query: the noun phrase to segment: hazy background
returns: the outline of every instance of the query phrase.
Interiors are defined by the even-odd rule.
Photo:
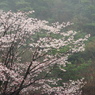
[[[0,9],[7,11],[11,10],[14,12],[19,11],[17,10],[25,11],[29,11],[33,10],[36,12],[32,15],[30,16],[35,17],[36,17],[39,19],[44,19],[49,21],[50,22],[56,22],[56,21],[60,22],[60,23],[64,21],[64,22],[68,22],[69,21],[74,23],[75,24],[68,28],[78,31],[80,31],[80,33],[78,33],[77,38],[80,37],[84,37],[82,36],[90,32],[91,36],[86,44],[86,50],[83,52],[74,54],[73,56],[70,56],[69,61],[73,63],[70,65],[66,65],[68,66],[64,68],[68,71],[64,73],[64,74],[59,71],[60,77],[63,77],[64,81],[68,81],[70,79],[75,80],[80,78],[85,77],[87,83],[84,88],[84,94],[82,95],[95,95],[95,0],[0,0]],[[58,69],[57,69],[52,73],[58,73]]]

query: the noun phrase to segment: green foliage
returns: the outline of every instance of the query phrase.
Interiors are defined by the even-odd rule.
[[[59,85],[63,85],[60,83],[64,82],[68,82],[70,80],[75,80],[80,79],[84,77],[84,74],[87,74],[87,70],[91,64],[90,60],[89,62],[88,60],[88,64],[84,63],[79,65],[75,64],[67,64],[66,67],[62,67],[60,68],[67,70],[65,71],[60,70],[56,65],[51,73],[50,77],[55,78],[63,78],[61,79],[63,80],[59,81]]]
[[[81,73],[85,71],[86,71],[86,70],[89,65],[90,64],[86,64],[84,63],[79,65],[73,64],[73,65],[71,64],[67,64],[67,65],[64,69],[67,71],[63,73],[63,79],[64,81],[73,80],[81,79],[81,78],[85,76],[80,76]]]
[[[91,72],[88,71],[88,68],[92,63],[91,64],[92,60],[94,64],[95,58],[95,0],[0,0],[0,9],[2,9],[6,11],[12,10],[13,11],[21,10],[22,11],[29,11],[33,10],[36,12],[32,15],[29,15],[35,17],[36,17],[40,19],[44,19],[49,21],[52,22],[57,22],[55,21],[61,22],[65,21],[65,22],[69,21],[74,22],[74,26],[73,24],[72,27],[67,27],[70,29],[76,30],[81,32],[75,36],[75,40],[76,39],[83,37],[86,33],[90,33],[92,37],[89,40],[86,44],[86,49],[84,52],[78,53],[73,54],[73,56],[69,56],[69,58],[68,60],[73,64],[68,64],[67,67],[63,68],[67,70],[67,72],[60,71],[58,67],[56,66],[52,72],[52,75],[55,77],[63,77],[63,80],[61,81],[67,81],[71,79],[75,80],[79,78],[83,77],[83,76],[87,78],[89,76],[85,76],[88,72],[91,74]],[[54,55],[59,52],[61,53],[65,53],[69,48],[67,45],[66,47],[62,47],[58,52],[56,49],[51,49],[53,50],[49,53]],[[23,58],[23,59],[20,60],[23,62],[27,59],[28,60],[32,59],[30,57],[31,53],[26,51],[28,53],[22,54]],[[47,35],[45,34],[43,30],[42,33],[38,34],[32,37],[36,40],[35,41],[40,37],[43,37]],[[62,37],[59,35],[51,34],[50,36],[57,39],[58,39]],[[29,41],[27,38],[27,43],[28,45]],[[22,46],[22,50],[19,51],[23,51],[24,46],[23,48]],[[94,68],[93,71],[95,72]],[[64,32],[66,30],[65,28]]]

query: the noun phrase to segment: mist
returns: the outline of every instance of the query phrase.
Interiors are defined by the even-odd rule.
[[[73,80],[77,85],[78,81],[78,80],[83,81],[80,83],[84,83],[81,88],[79,88],[78,87],[78,91],[81,89],[82,93],[78,92],[75,95],[95,95],[95,42],[95,1],[93,0],[0,0],[0,10],[3,10],[0,15],[0,32],[1,30],[0,37],[0,64],[2,63],[6,68],[6,70],[8,69],[12,70],[11,64],[16,62],[20,63],[20,62],[24,64],[24,63],[31,62],[31,58],[34,57],[33,61],[35,61],[44,62],[43,59],[46,61],[52,59],[53,61],[55,56],[59,59],[61,59],[61,55],[65,57],[60,61],[60,63],[64,61],[66,66],[61,66],[59,63],[57,66],[57,60],[54,65],[47,68],[51,69],[50,74],[46,79],[54,79],[59,78],[58,85],[54,84],[50,84],[48,87],[56,87],[53,88],[54,92],[49,92],[50,90],[46,92],[43,90],[41,90],[45,88],[40,88],[41,83],[39,86],[40,89],[36,89],[33,93],[31,90],[31,88],[27,88],[28,94],[26,91],[24,95],[67,95],[69,94],[67,93],[71,93],[70,95],[74,95],[73,94],[71,94],[75,92],[68,92],[72,90],[68,88],[68,90],[68,91],[63,94],[57,93],[58,89],[55,92],[55,88],[58,86],[59,87],[63,87],[63,83],[67,83],[68,87],[70,82],[72,84]],[[20,39],[16,41],[11,42],[9,38],[11,38],[12,34],[13,31],[14,35],[15,35],[14,31],[18,31],[10,28],[17,28],[17,26],[14,26],[15,24],[15,20],[13,25],[12,27],[12,23],[8,24],[10,23],[12,19],[11,17],[15,18],[14,14],[16,13],[18,19],[14,19],[17,21],[19,18],[21,21],[21,23],[18,21],[19,22],[18,27],[20,26],[18,29],[21,33],[18,34],[21,35],[22,39],[24,39],[23,41]],[[0,87],[2,90],[0,91],[0,95],[6,95],[8,91],[7,86],[12,87],[7,84],[10,77],[6,78],[7,82],[0,80]],[[18,49],[17,52],[22,52],[20,57],[21,57],[20,61],[16,60],[14,56],[16,54],[15,50]],[[40,74],[38,74],[37,78],[33,77],[33,79],[35,78],[36,79],[48,73],[47,72],[43,70]],[[19,50],[19,48],[15,46],[19,44],[21,45],[19,41],[24,42],[26,42],[24,47],[24,44]],[[22,84],[17,84],[21,86],[21,88],[17,88],[16,92],[17,91],[27,86],[25,85],[24,87],[24,80],[23,78]],[[6,24],[3,20],[4,12],[3,14],[4,11],[6,16],[7,14],[9,18],[5,17]],[[45,60],[45,54],[41,55],[40,54],[45,52],[48,51],[47,55],[48,54],[49,54]],[[27,26],[23,27],[23,29],[21,25],[26,24],[23,20],[23,19],[28,23]],[[4,42],[4,37],[8,37],[6,38],[12,43],[8,43],[8,41]],[[21,32],[20,28],[26,33],[26,36],[22,36],[24,33]],[[7,47],[7,46],[3,47],[3,43],[5,45],[6,42],[8,46],[11,44],[11,47]],[[33,34],[29,34],[27,33],[31,31],[37,32]],[[35,66],[32,69],[28,71],[24,68],[20,67],[23,71],[24,69],[28,72],[32,70]],[[32,84],[34,85],[33,89],[37,87],[38,84]],[[12,92],[11,93],[11,94],[7,94],[9,95],[17,95]],[[19,17],[18,17],[20,13],[23,18]],[[46,44],[42,45],[46,40],[47,42]],[[36,58],[43,57],[39,60]],[[6,64],[8,63],[10,64],[8,67]],[[40,43],[36,45],[35,44],[36,42]],[[60,88],[59,92],[61,92],[62,89]],[[52,50],[47,49],[48,48],[50,48],[50,46]],[[23,90],[22,91],[21,95],[24,93]],[[11,36],[8,38],[9,33]],[[30,12],[29,11],[35,11],[33,12],[28,13]],[[25,74],[21,73],[19,74],[23,75]],[[26,76],[28,76],[28,73],[26,73]],[[31,41],[33,43],[30,45]],[[38,64],[35,62],[36,66]],[[44,82],[48,83],[45,80]],[[64,39],[62,38],[64,35]],[[46,48],[45,45],[48,47]],[[26,79],[25,75],[24,78]],[[35,47],[32,46],[35,45]],[[35,56],[32,55],[35,54]],[[26,80],[25,83],[27,83]],[[5,90],[6,93],[4,93]],[[30,21],[31,23],[28,22]],[[33,28],[34,30],[31,29]],[[3,31],[4,33],[1,32]],[[46,32],[48,31],[49,33]],[[32,51],[37,51],[35,52]],[[62,80],[59,79],[61,78]]]

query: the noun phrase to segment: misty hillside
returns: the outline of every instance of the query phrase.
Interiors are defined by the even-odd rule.
[[[14,13],[10,13],[9,14],[13,14],[17,12],[21,12],[21,14],[22,15],[15,20],[21,19],[22,23],[17,25],[22,29],[23,32],[24,26],[22,28],[21,24],[23,25],[23,20],[25,20],[30,25],[29,20],[27,20],[28,17],[33,19],[35,21],[30,26],[25,28],[26,30],[25,29],[26,36],[22,37],[23,33],[21,35],[22,38],[17,40],[17,44],[16,41],[11,42],[11,48],[4,49],[8,46],[6,46],[2,48],[2,46],[1,42],[4,42],[4,46],[7,41],[7,39],[5,42],[1,40],[0,41],[0,64],[5,62],[5,64],[18,62],[19,63],[26,63],[31,61],[31,57],[30,56],[34,57],[34,62],[36,57],[40,57],[41,56],[42,58],[38,60],[37,58],[37,61],[42,62],[45,58],[45,54],[41,55],[39,54],[44,53],[45,53],[44,49],[45,47],[48,52],[49,56],[48,56],[48,60],[50,60],[50,56],[53,60],[56,54],[57,58],[61,59],[60,56],[69,54],[68,55],[68,60],[67,58],[66,62],[71,64],[66,64],[66,66],[60,66],[60,68],[58,63],[58,66],[56,61],[53,68],[53,66],[48,66],[49,69],[51,69],[50,74],[51,75],[47,75],[47,71],[44,71],[44,70],[35,78],[36,76],[33,77],[33,78],[37,80],[37,79],[46,74],[47,77],[44,79],[55,79],[59,78],[58,85],[53,84],[49,83],[48,84],[50,84],[50,87],[57,87],[63,86],[62,82],[67,83],[71,80],[76,81],[81,79],[84,78],[84,83],[86,82],[83,87],[78,90],[82,90],[82,93],[78,92],[76,92],[80,94],[69,94],[72,95],[95,95],[95,0],[0,0],[0,10],[6,11],[5,15],[9,13],[7,13],[9,11]],[[2,38],[6,36],[6,37],[10,34],[14,35],[16,31],[9,28],[15,28],[18,26],[9,26],[7,29],[6,27],[10,24],[5,24],[9,21],[7,17],[6,15],[5,20],[4,24],[2,15],[5,13],[1,12],[0,17],[0,27],[1,31],[0,36]],[[42,94],[41,90],[45,88],[40,88],[41,83],[39,86],[40,89],[36,89],[33,93],[30,88],[26,88],[29,89],[29,93],[23,94],[17,94],[19,95],[66,95],[58,93],[56,94],[53,92],[50,94],[46,93]],[[8,81],[4,82],[4,84],[0,79],[0,89],[4,89],[0,91],[0,95],[7,95],[6,93],[4,94],[3,91],[7,91],[6,87],[8,86],[10,87],[14,85],[7,85]],[[80,43],[76,44],[76,47],[84,47],[85,50],[82,50],[83,48],[80,48],[80,52],[76,52],[73,50],[75,43],[79,39],[81,39]],[[21,58],[20,61],[16,60],[14,55],[18,52],[22,52],[20,58],[17,54],[18,59]],[[28,31],[28,27],[31,31],[38,32],[31,35],[32,33],[29,35],[27,31]],[[57,43],[61,42],[61,44],[65,44],[67,45],[57,45],[53,46],[52,42]],[[63,33],[68,33],[69,36],[66,36],[66,38],[62,39],[63,35],[61,34],[67,35]],[[32,10],[36,11],[31,14],[27,12],[28,16],[27,15],[23,13],[25,12],[34,11]],[[5,33],[2,34],[3,29],[1,25],[5,25],[6,26],[2,26],[5,28]],[[49,46],[50,44],[52,48],[48,51],[45,45],[50,48]],[[76,31],[75,35],[72,34],[71,30]],[[33,84],[34,88],[38,87],[38,84]],[[41,40],[41,44],[37,45],[35,45],[36,42],[40,43],[40,38]],[[24,67],[23,69],[21,65],[22,70],[24,71],[25,70],[29,73]],[[24,80],[23,79],[21,87],[24,88],[23,84]],[[32,25],[34,25],[33,28],[35,30],[31,30]],[[72,39],[72,43],[69,41],[70,37]],[[18,48],[19,44],[22,45],[21,48]],[[49,40],[46,45],[44,44],[47,40]],[[21,41],[22,43],[26,42],[23,46],[20,42]],[[8,95],[17,95],[13,93],[9,94]],[[11,17],[15,18],[15,16],[10,16],[8,15],[10,19],[10,17]],[[29,46],[28,46],[31,42],[35,44],[33,44]],[[69,40],[68,41],[68,43],[65,43],[65,40]],[[9,68],[11,64],[8,66],[6,65],[7,68]],[[62,43],[61,39],[62,40],[64,40],[64,43]],[[66,70],[66,72],[61,70],[62,69]],[[44,20],[48,21],[49,23],[45,22]],[[34,45],[38,48],[33,47],[33,45]],[[89,35],[91,37],[89,37],[85,35]],[[43,42],[43,47],[41,47],[41,46]],[[33,50],[31,52],[31,46]],[[34,66],[30,71],[34,68],[36,67]],[[25,74],[21,73],[19,74],[23,75]],[[48,33],[47,32],[47,31],[52,31]],[[23,38],[25,40],[20,40]],[[25,52],[24,51],[23,53],[24,49],[26,49]],[[20,13],[18,13],[18,17],[19,15]],[[65,22],[64,26],[63,22]],[[47,68],[43,68],[45,69],[47,70]],[[47,81],[43,81],[45,82],[47,83]],[[35,52],[33,51],[38,50]],[[37,52],[40,51],[41,53]],[[49,27],[49,29],[46,28]],[[56,32],[54,30],[55,28]],[[35,54],[35,56],[32,55]],[[12,68],[9,69],[12,70]],[[24,82],[27,83],[27,81]],[[22,16],[23,18],[20,17]],[[60,23],[55,23],[58,22]],[[72,23],[74,24],[69,24]],[[17,34],[17,29],[16,32]],[[40,32],[37,31],[39,30]],[[13,32],[14,34],[11,33]],[[43,38],[46,37],[48,38]],[[57,47],[60,46],[59,48]],[[70,48],[71,45],[71,50]],[[73,51],[75,52],[70,52]],[[62,80],[59,79],[61,78]]]

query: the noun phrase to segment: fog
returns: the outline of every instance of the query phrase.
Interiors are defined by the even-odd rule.
[[[49,60],[47,64],[55,60],[54,58],[55,56],[59,59],[61,59],[60,64],[57,65],[58,60],[57,62],[56,60],[54,66],[47,67],[52,70],[50,72],[49,79],[54,79],[60,78],[59,79],[57,86],[56,85],[56,83],[52,85],[53,84],[48,85],[48,90],[43,91],[41,90],[45,88],[40,88],[41,83],[39,86],[40,89],[37,88],[34,92],[31,92],[31,88],[24,89],[29,92],[28,93],[23,91],[18,95],[64,95],[68,95],[68,93],[71,95],[95,95],[95,42],[95,0],[0,0],[0,10],[3,10],[5,13],[5,17],[3,12],[0,12],[0,44],[0,64],[5,62],[10,64],[9,66],[3,64],[6,68],[4,69],[8,70],[8,69],[12,70],[12,68],[9,68],[11,64],[10,63],[16,63],[14,62],[22,63],[26,63],[31,62],[31,58],[34,57],[33,61],[35,61],[34,67],[30,70],[29,68],[29,72],[27,69],[20,67],[23,71],[25,70],[27,71],[26,76],[22,76],[25,77],[21,83],[23,84],[18,84],[22,88],[17,88],[17,93],[19,92],[18,91],[25,87],[23,83],[28,83],[24,79],[26,79],[30,71],[34,72],[36,70],[32,71],[33,68],[36,68],[35,64],[38,65],[36,61],[39,61],[41,63],[44,59],[45,61]],[[1,87],[0,95],[6,95],[8,91],[7,86],[12,87],[12,83],[11,85],[7,84],[9,76],[7,79],[7,83],[2,81],[4,77],[5,76],[1,75],[0,80],[0,89]],[[11,42],[12,41],[7,39],[11,39],[12,35],[16,35],[17,34],[13,31],[17,31],[22,32],[18,34],[25,40],[18,39],[16,44],[14,44],[16,41]],[[64,85],[61,83],[68,83],[67,85],[68,87],[71,86],[71,89],[68,88],[68,91],[63,94],[62,93],[58,93],[57,92],[58,90],[60,92],[64,89],[61,89],[60,87]],[[78,82],[79,79],[83,84],[79,84],[83,86],[83,87],[78,89],[79,92],[74,93],[72,90],[76,85]],[[22,52],[24,53],[21,53],[21,61],[16,60],[13,56],[15,55],[16,51],[14,50],[18,49],[17,53],[18,52]],[[26,44],[22,45],[20,49],[14,45],[22,44],[19,43],[20,40],[24,43],[26,40]],[[38,76],[37,78],[47,73],[48,72],[43,70]],[[49,92],[50,88],[49,87],[54,87],[56,88],[51,89],[56,92],[57,93]],[[27,12],[28,16],[26,16],[25,12],[34,11],[32,10],[36,11],[31,14]],[[48,57],[44,54],[40,55],[42,53],[46,53],[44,52],[48,51]],[[38,84],[33,84],[33,89],[37,87]],[[11,24],[11,20],[12,22],[11,14],[14,19],[14,25],[13,22]],[[66,64],[63,66],[59,65],[64,61]],[[26,36],[22,36],[23,35],[22,31],[26,32]],[[69,83],[73,83],[74,81],[74,87],[72,87]],[[14,13],[18,14],[17,15],[17,19],[15,18]],[[17,95],[12,92],[11,93],[11,94],[7,94],[9,95]],[[3,70],[1,66],[1,69],[0,74],[2,74]],[[44,57],[39,60],[36,58],[42,57]],[[5,72],[7,72],[11,75],[9,70]],[[48,82],[44,80],[43,84]],[[16,30],[14,28],[21,27]],[[27,33],[31,31],[31,35]],[[58,85],[59,89],[55,90],[57,87]],[[38,33],[36,33],[32,34],[33,31]],[[20,73],[21,75],[25,75],[26,74]],[[30,19],[31,17],[34,21],[34,22]],[[27,25],[25,24],[24,20],[26,21]],[[15,47],[13,48],[12,49],[12,44]],[[51,52],[48,48],[50,48],[51,46]],[[82,90],[82,93],[80,93],[80,89]],[[20,12],[21,12],[21,16],[19,17]],[[29,47],[30,42],[32,42],[32,43]],[[4,40],[4,37],[8,37]],[[8,44],[11,47],[7,47]],[[38,42],[37,46],[35,43]],[[45,59],[45,55],[47,58],[48,59]],[[6,13],[10,11],[11,13]],[[8,16],[10,18],[7,18],[7,14]],[[3,46],[6,44],[5,48]],[[45,45],[48,47],[46,49]],[[53,80],[53,83],[56,80]],[[23,30],[19,30],[21,28]],[[10,37],[8,36],[10,33]],[[64,39],[62,38],[64,35]],[[24,52],[22,51],[26,49]],[[62,57],[60,56],[64,56],[64,58]],[[31,68],[32,64],[30,64]],[[34,79],[36,76],[32,78]],[[46,44],[43,43],[47,42]],[[47,68],[44,68],[45,69],[47,70]],[[15,72],[14,70],[13,75]],[[35,47],[32,46],[35,45]],[[32,55],[35,54],[35,56]],[[37,71],[40,72],[40,70]],[[60,80],[61,77],[62,80]],[[6,93],[4,93],[5,90]],[[20,17],[22,16],[23,18]],[[15,25],[17,24],[18,26]],[[48,31],[49,33],[46,32]],[[49,59],[54,59],[52,60]],[[41,68],[42,64],[40,67]]]

